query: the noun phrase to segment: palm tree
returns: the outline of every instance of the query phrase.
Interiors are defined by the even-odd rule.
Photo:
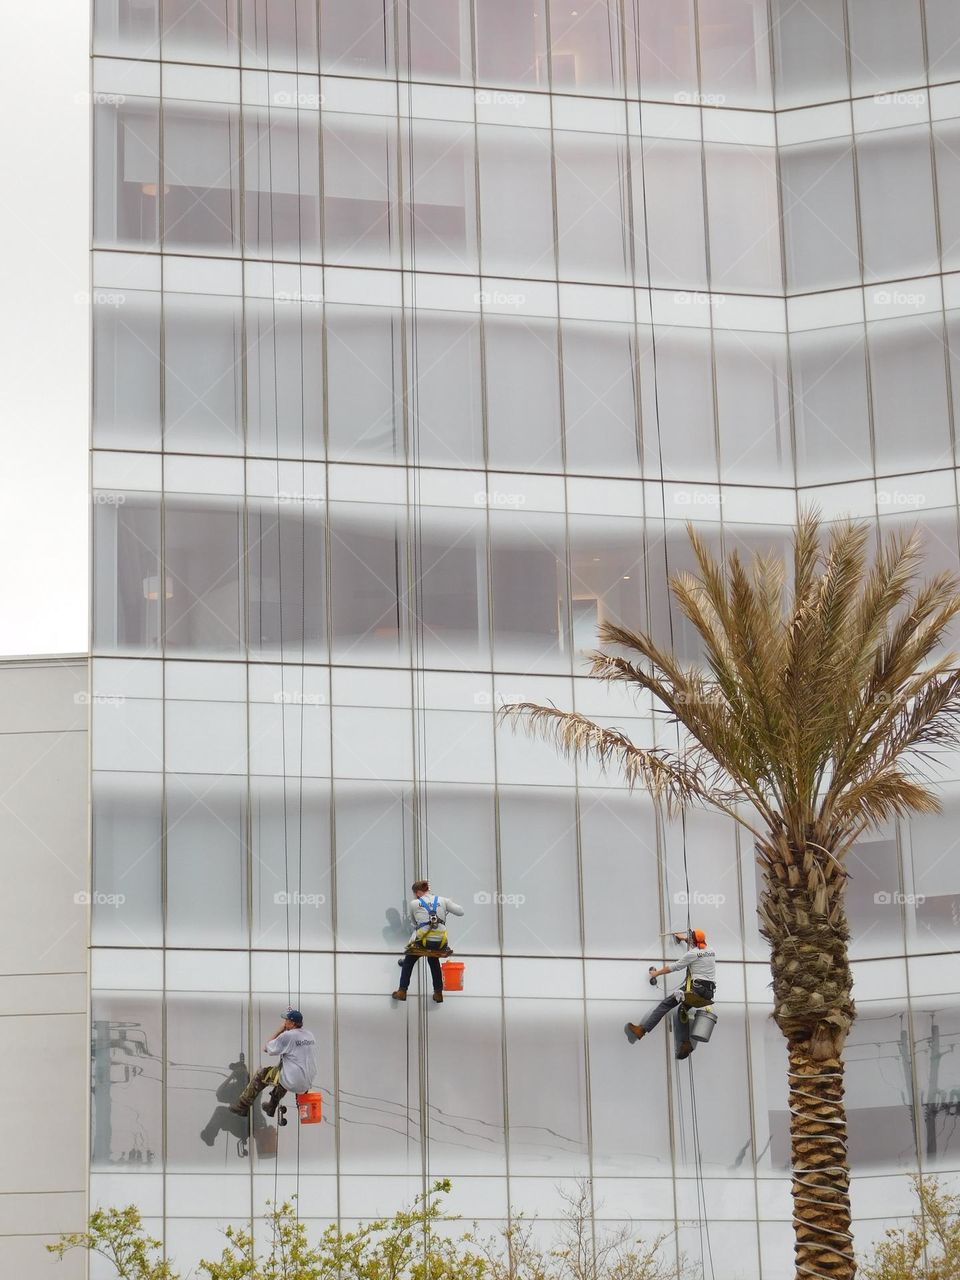
[[[863,832],[889,820],[940,808],[922,767],[960,740],[960,672],[941,648],[947,628],[960,610],[960,583],[949,573],[918,581],[922,553],[919,535],[891,537],[869,559],[870,526],[846,521],[826,536],[816,511],[802,515],[793,539],[792,585],[788,583],[788,557],[758,555],[746,566],[736,552],[718,561],[690,527],[698,572],[672,578],[671,594],[702,640],[704,665],[688,669],[649,637],[608,622],[599,629],[604,651],[592,656],[592,676],[650,692],[680,730],[678,750],[638,748],[624,733],[551,706],[515,703],[501,713],[554,741],[560,749],[621,770],[630,788],[641,783],[670,814],[696,803],[722,811],[750,832],[762,876],[760,930],[770,946],[775,1020],[787,1041],[796,1265],[796,1279],[850,1280],[857,1271],[852,1247],[842,1052],[855,1015],[845,910],[846,856]]]

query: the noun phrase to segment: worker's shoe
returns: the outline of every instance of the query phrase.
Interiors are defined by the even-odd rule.
[[[638,1024],[633,1024],[628,1022],[624,1027],[624,1031],[630,1044],[635,1043],[646,1035],[646,1029]]]
[[[281,1100],[287,1091],[279,1086],[275,1086],[271,1091],[269,1098],[263,1104],[262,1109],[265,1115],[272,1118],[275,1115]]]
[[[211,1132],[208,1128],[204,1128],[200,1134],[202,1141],[209,1147],[213,1147],[215,1143],[216,1132]]]
[[[443,995],[442,991],[434,991],[432,997],[434,1002],[439,1003],[443,1003]]]
[[[689,1039],[680,1043],[675,1054],[677,1061],[684,1060],[690,1056],[693,1051],[693,1044]]]
[[[403,989],[397,989],[392,994],[392,999],[399,1001],[405,1001],[407,998],[407,992]]]

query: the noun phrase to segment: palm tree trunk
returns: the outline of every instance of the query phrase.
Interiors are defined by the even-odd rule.
[[[809,1052],[809,1041],[789,1045],[789,1103],[792,1158],[796,1270],[797,1280],[823,1277],[832,1280],[851,1280],[857,1272],[852,1247],[843,1066],[838,1056],[815,1060]]]

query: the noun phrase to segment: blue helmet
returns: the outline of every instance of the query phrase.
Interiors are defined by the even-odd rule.
[[[288,1008],[283,1015],[284,1019],[294,1022],[296,1026],[300,1027],[303,1023],[303,1015],[298,1009],[292,1008]]]

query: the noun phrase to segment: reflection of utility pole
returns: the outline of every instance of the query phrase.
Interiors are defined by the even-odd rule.
[[[111,1153],[112,1137],[110,1082],[110,1063],[111,1025],[109,1021],[93,1021],[93,1082],[94,1106],[93,1161],[96,1166],[109,1163]]]
[[[940,1034],[939,1027],[935,1020],[935,1015],[931,1013],[930,1062],[930,1078],[926,1104],[923,1105],[926,1134],[926,1152],[928,1159],[937,1156],[937,1145],[936,1122],[938,1112],[939,1088],[939,1064],[946,1051],[940,1050]]]

